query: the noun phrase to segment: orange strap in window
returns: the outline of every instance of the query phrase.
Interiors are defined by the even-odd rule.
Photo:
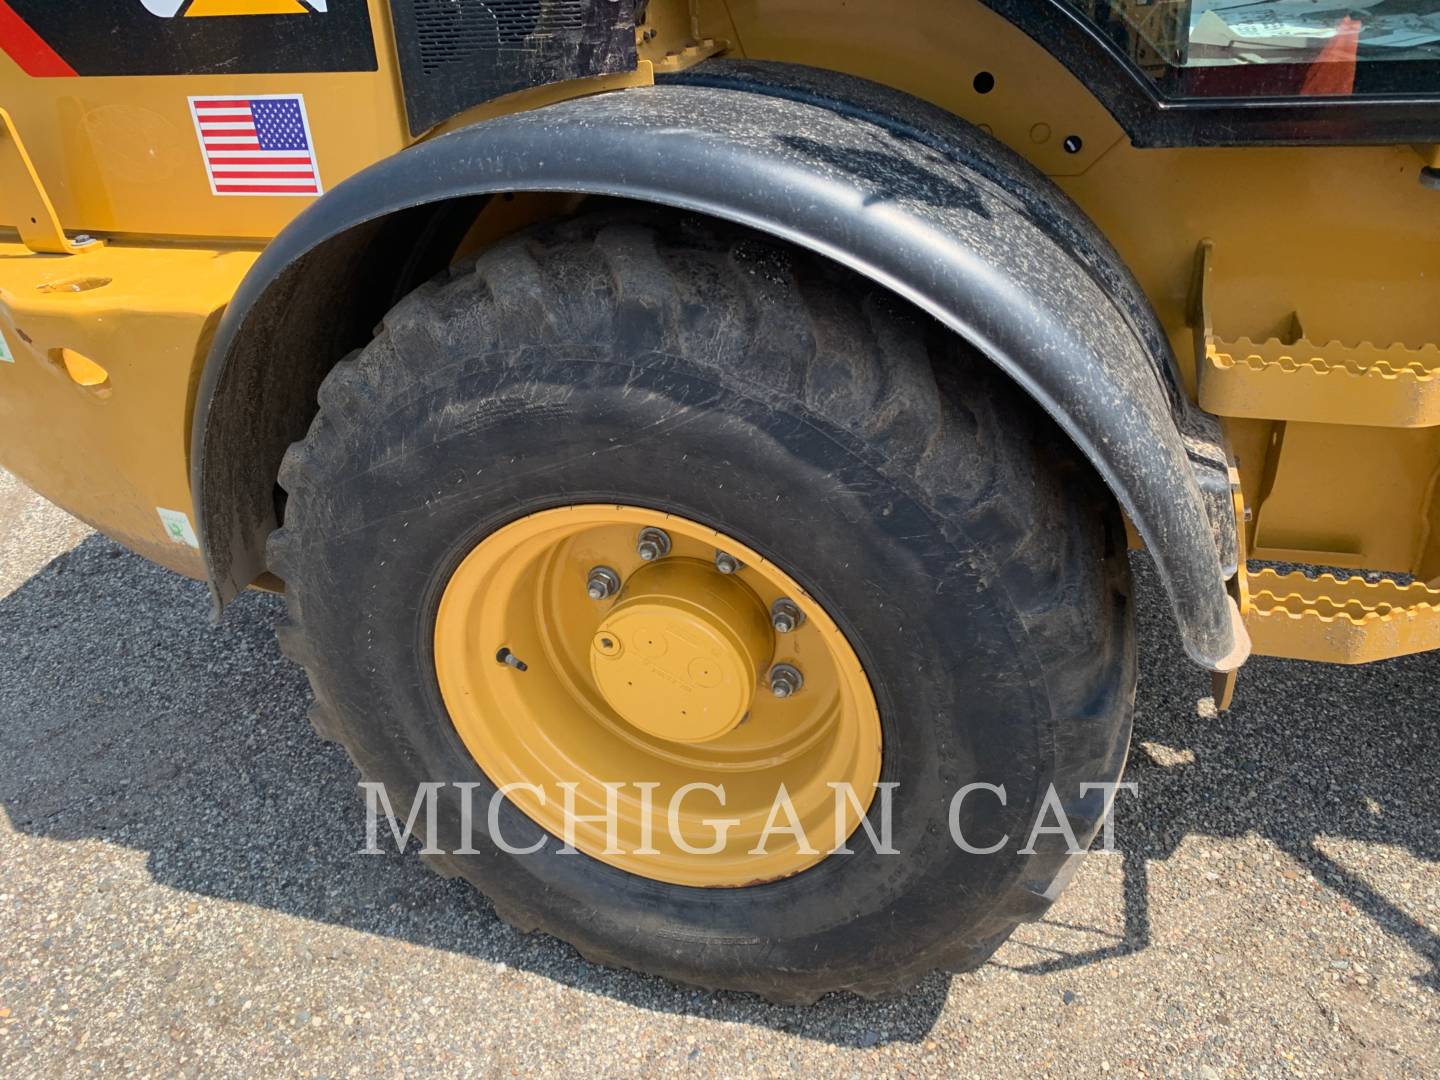
[[[1359,36],[1364,26],[1359,19],[1347,16],[1340,21],[1335,35],[1323,49],[1315,62],[1310,65],[1300,91],[1303,96],[1348,96],[1354,94]]]

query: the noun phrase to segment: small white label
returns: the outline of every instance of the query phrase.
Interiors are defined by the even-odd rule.
[[[0,362],[14,363],[14,357],[11,351],[3,333],[0,333]]]
[[[181,543],[197,548],[199,547],[197,538],[187,515],[184,512],[157,507],[157,512],[162,522],[167,537],[174,542]]]

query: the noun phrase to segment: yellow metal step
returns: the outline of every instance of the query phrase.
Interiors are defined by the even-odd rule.
[[[1242,337],[1229,342],[1210,333],[1207,337],[1199,372],[1199,400],[1203,409],[1222,416],[1392,427],[1426,427],[1440,424],[1440,347],[1430,344],[1417,349],[1399,343],[1383,348],[1367,343],[1352,346],[1332,341],[1321,346],[1304,339],[1286,343],[1274,338],[1258,343]]]
[[[1359,577],[1341,579],[1326,573],[1313,578],[1299,572],[1282,573],[1268,568],[1247,575],[1244,619],[1256,654],[1337,663],[1358,664],[1440,648],[1440,591],[1421,583],[1407,585],[1391,580],[1369,581]]]
[[[1218,416],[1398,428],[1440,426],[1440,344],[1313,342],[1302,335],[1297,317],[1292,335],[1257,341],[1245,336],[1223,336],[1213,325],[1211,309],[1212,246],[1207,240],[1198,249],[1192,318],[1196,333],[1198,396],[1201,407]]]

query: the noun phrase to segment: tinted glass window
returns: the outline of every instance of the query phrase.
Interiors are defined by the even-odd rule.
[[[1168,97],[1370,96],[1383,94],[1440,95],[1440,0],[1134,0],[1068,0],[1102,29]]]

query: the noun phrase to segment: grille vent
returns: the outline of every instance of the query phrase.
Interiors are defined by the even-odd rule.
[[[410,133],[418,134],[474,105],[514,92],[567,80],[633,70],[636,64],[635,15],[637,0],[389,0]]]
[[[535,34],[584,31],[587,0],[427,0],[413,0],[421,69],[425,75],[433,75],[444,67],[488,50],[523,48]]]

